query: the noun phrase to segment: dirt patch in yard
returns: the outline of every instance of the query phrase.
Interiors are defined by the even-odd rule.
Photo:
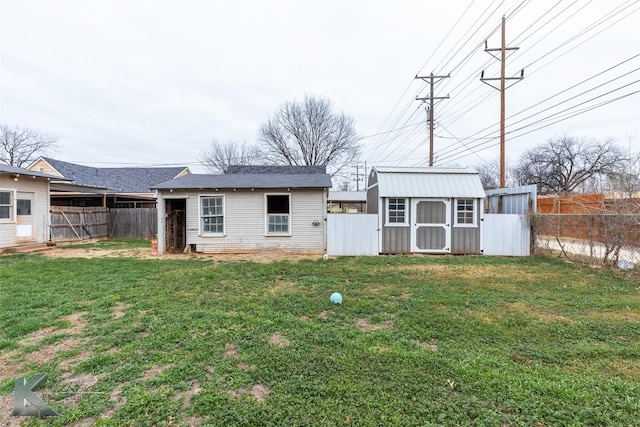
[[[236,345],[233,343],[226,343],[225,346],[224,351],[222,356],[224,360],[225,359],[231,358],[232,359],[238,359],[239,357]]]
[[[125,314],[125,310],[131,306],[132,305],[121,302],[118,302],[114,308],[113,313],[115,318],[117,319],[123,317]]]
[[[438,351],[438,346],[434,344],[424,341],[415,340],[414,343],[416,343],[416,344],[424,349],[434,351]]]
[[[172,365],[166,364],[168,365],[155,366],[149,369],[143,374],[142,379],[143,381],[147,381],[152,379],[159,375],[171,366]]]
[[[251,389],[247,388],[241,388],[237,390],[228,390],[227,392],[230,396],[238,398],[248,395],[255,399],[259,402],[263,402],[270,396],[271,392],[269,388],[259,383],[252,386]]]
[[[271,336],[269,340],[269,344],[270,344],[277,347],[282,347],[280,348],[286,347],[290,345],[290,340],[281,335],[277,333],[276,333]]]
[[[40,251],[44,256],[55,258],[126,258],[149,259],[203,259],[217,261],[246,261],[266,263],[277,261],[297,261],[309,259],[313,259],[317,260],[322,259],[322,254],[314,253],[293,253],[277,251],[260,251],[248,253],[220,254],[189,253],[185,254],[180,253],[174,254],[152,255],[150,248],[106,249],[87,246],[86,248],[79,246],[70,247],[56,246]]]
[[[191,399],[194,395],[196,395],[201,391],[201,387],[199,382],[197,381],[193,381],[192,383],[192,387],[186,392],[182,398],[183,403],[182,404],[182,409],[185,410],[189,407]]]
[[[369,331],[381,329],[392,329],[394,325],[394,320],[388,320],[384,322],[380,323],[371,323],[365,319],[358,318],[354,321],[353,325],[362,331]]]

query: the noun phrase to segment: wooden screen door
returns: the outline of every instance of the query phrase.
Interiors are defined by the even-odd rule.
[[[412,239],[411,237],[412,252],[431,253],[450,253],[451,229],[451,199],[412,199],[411,220]]]

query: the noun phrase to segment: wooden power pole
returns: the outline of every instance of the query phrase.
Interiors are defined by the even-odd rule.
[[[416,97],[416,100],[425,101],[429,100],[429,113],[428,117],[429,127],[429,166],[433,166],[434,148],[434,100],[439,99],[449,99],[448,95],[444,97],[434,97],[434,84],[442,79],[451,77],[450,75],[442,76],[434,76],[432,72],[429,76],[416,76],[415,79],[421,79],[429,83],[430,87],[429,97]]]
[[[489,52],[493,56],[501,62],[501,74],[499,78],[484,78],[484,69],[481,74],[481,81],[500,91],[500,172],[500,188],[505,188],[505,98],[506,80],[521,80],[524,76],[524,70],[521,70],[521,75],[518,77],[505,77],[506,51],[520,49],[517,47],[506,47],[505,17],[503,15],[501,29],[501,48],[488,48],[485,40],[485,52]],[[495,81],[500,80],[499,88],[494,86],[486,81]],[[496,52],[500,51],[500,58],[490,52]]]

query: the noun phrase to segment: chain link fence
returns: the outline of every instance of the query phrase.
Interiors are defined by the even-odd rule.
[[[591,213],[587,214],[531,214],[531,221],[536,237],[536,253],[565,257],[577,261],[593,264],[616,265],[624,269],[633,268],[634,265],[640,265],[640,215],[624,213]]]

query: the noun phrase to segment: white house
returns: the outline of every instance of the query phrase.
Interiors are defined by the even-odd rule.
[[[157,191],[158,209],[158,253],[176,252],[188,249],[204,253],[242,253],[258,251],[281,251],[295,253],[324,253],[326,249],[326,213],[328,190],[331,186],[331,180],[324,167],[312,166],[235,166],[222,175],[200,174],[186,175],[152,186]]]
[[[44,173],[32,171],[27,169],[0,164],[0,248],[16,246],[34,243],[43,243],[49,241],[49,181],[57,177]]]

